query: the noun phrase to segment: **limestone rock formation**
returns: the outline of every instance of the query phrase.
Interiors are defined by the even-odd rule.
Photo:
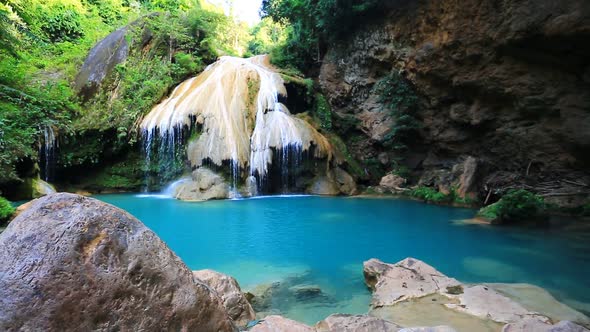
[[[521,300],[531,306],[542,309],[539,304],[531,305],[532,298],[512,290],[512,297],[508,297],[487,285],[466,285],[446,276],[424,262],[411,258],[407,258],[395,264],[388,264],[372,258],[364,263],[365,280],[368,287],[373,290],[372,307],[372,314],[382,317],[404,317],[403,313],[412,312],[441,319],[450,325],[454,323],[468,329],[487,330],[494,331],[498,323],[507,324],[505,331],[537,331],[530,326],[541,326],[553,329],[551,322],[570,318],[581,324],[588,324],[588,318],[570,308],[564,309],[562,304],[558,305],[561,309],[548,308],[540,312],[533,311],[513,299],[521,295]],[[556,303],[555,299],[547,300],[547,294],[532,297],[542,299],[546,303]],[[430,322],[429,317],[420,317],[420,320]],[[508,287],[497,286],[504,289],[505,294],[510,291]],[[404,307],[411,308],[404,311]]]
[[[318,176],[313,182],[308,189],[308,193],[318,195],[329,195],[334,196],[340,194],[340,190],[337,183],[334,180],[327,176]]]
[[[401,327],[386,320],[366,315],[355,315],[333,314],[316,324],[315,327],[317,332],[395,332],[400,331]]]
[[[404,157],[404,164],[417,172],[450,171],[472,155],[478,159],[475,173],[470,161],[459,188],[460,195],[473,198],[476,193],[482,201],[490,191],[492,196],[509,186],[526,184],[536,188],[549,181],[563,179],[590,184],[590,130],[590,88],[590,45],[586,42],[590,37],[590,2],[583,0],[562,1],[540,0],[511,1],[499,3],[492,0],[470,0],[458,2],[449,0],[389,1],[385,8],[338,43],[332,44],[322,62],[319,82],[334,111],[334,125],[342,138],[356,137],[346,142],[351,154],[361,161],[384,160]],[[383,143],[385,131],[395,125],[391,113],[382,111],[375,85],[390,75],[399,73],[400,78],[410,81],[421,103],[414,116],[421,126],[408,143],[412,147],[405,153],[392,153]],[[566,181],[557,181],[555,192],[570,195],[547,197],[553,202],[564,204],[568,201],[577,202],[587,196],[584,186],[570,186]],[[382,170],[389,171],[396,165],[389,161]],[[506,173],[515,177],[510,181],[500,181]],[[356,124],[351,129],[345,125],[352,121]],[[432,187],[439,186],[438,177]]]
[[[229,197],[229,193],[230,187],[221,176],[206,168],[202,167],[193,171],[191,180],[183,181],[177,185],[172,194],[177,199],[188,201],[202,201],[216,199],[224,199]]]
[[[339,167],[333,169],[328,171],[326,175],[320,175],[315,178],[306,191],[311,194],[322,195],[353,195],[357,194],[357,186],[353,177],[345,171]]]
[[[233,277],[211,270],[200,270],[198,271],[193,271],[193,276],[206,284],[211,288],[216,291],[221,298],[229,316],[239,326],[246,326],[250,321],[255,319],[255,313],[242,291],[238,283]]]
[[[0,259],[3,263],[0,267],[0,330],[36,330],[53,331],[88,330],[157,330],[236,331],[233,323],[227,314],[220,298],[206,285],[194,278],[191,272],[169,248],[151,231],[131,215],[117,208],[94,199],[71,194],[60,193],[46,196],[32,202],[31,206],[14,219],[0,236]]]
[[[283,316],[271,315],[273,316],[268,316],[263,319],[257,324],[248,331],[252,332],[310,332],[314,332],[313,328],[307,325],[282,317]]]
[[[403,187],[406,183],[408,181],[400,176],[393,174],[389,174],[381,178],[379,185],[383,189],[393,193],[403,191]]]
[[[189,144],[188,153],[189,159],[194,167],[200,167],[206,160],[220,167],[227,160],[233,165],[232,172],[238,173],[238,169],[250,169],[250,175],[266,176],[273,159],[273,151],[294,149],[301,152],[313,150],[314,157],[330,160],[332,156],[332,149],[327,139],[303,119],[292,116],[286,106],[279,102],[279,95],[286,96],[286,89],[283,80],[270,64],[268,56],[258,56],[247,59],[224,56],[198,76],[185,81],[176,88],[168,98],[153,108],[140,124],[149,145],[156,131],[164,138],[174,134],[177,129],[186,126],[192,126],[194,121],[202,127],[200,136]]]

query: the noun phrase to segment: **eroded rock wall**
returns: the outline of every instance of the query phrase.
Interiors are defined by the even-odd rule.
[[[584,195],[552,196],[556,194],[588,191],[582,185],[567,184],[563,179],[585,184],[590,182],[590,72],[590,3],[583,0],[557,1],[534,0],[506,1],[478,0],[457,1],[447,0],[392,1],[383,16],[370,21],[340,43],[330,48],[324,59],[319,79],[336,115],[337,127],[346,134],[351,152],[358,160],[378,162],[383,171],[390,171],[399,157],[425,182],[444,187],[446,182],[459,181],[460,176],[471,176],[471,193],[483,201],[491,190],[525,184],[549,198],[560,197],[565,205],[583,201]],[[392,72],[398,72],[414,84],[420,100],[419,111],[414,115],[422,126],[404,153],[396,153],[383,145],[386,134],[395,124],[390,114],[384,111],[374,86]],[[453,167],[466,162],[470,156],[476,159],[477,173],[453,172]],[[352,121],[356,126],[346,126]]]

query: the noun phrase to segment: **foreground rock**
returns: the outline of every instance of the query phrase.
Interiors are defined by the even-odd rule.
[[[364,272],[366,285],[373,290],[372,307],[372,314],[382,317],[390,318],[399,323],[394,317],[401,317],[406,320],[402,325],[414,325],[416,320],[407,320],[409,315],[418,313],[417,320],[429,323],[439,320],[463,330],[496,331],[499,323],[506,324],[507,331],[537,331],[532,325],[558,329],[563,326],[553,326],[549,314],[556,321],[564,318],[576,320],[576,323],[588,324],[587,317],[564,305],[552,305],[553,309],[544,310],[540,313],[529,309],[514,299],[526,292],[512,290],[512,296],[506,296],[488,285],[465,285],[452,278],[448,277],[422,261],[411,258],[407,258],[395,264],[387,264],[375,259],[364,262]],[[547,299],[548,294],[542,294],[536,297],[546,303],[559,303],[553,299]],[[530,308],[542,309],[541,304],[524,303]],[[509,288],[503,287],[503,293],[511,292]],[[565,329],[562,331],[577,331],[570,329]],[[579,326],[571,322],[570,326]]]
[[[401,327],[386,320],[366,315],[353,315],[335,314],[328,317],[315,325],[316,331],[321,332],[395,332],[400,331]]]
[[[268,316],[263,319],[257,324],[248,331],[255,332],[314,332],[313,328],[307,325],[276,315],[271,315],[273,316]]]
[[[193,277],[191,272],[169,248],[151,231],[131,215],[117,208],[94,199],[70,194],[61,193],[46,196],[35,201],[13,221],[0,236],[0,259],[3,263],[0,267],[0,330],[30,330],[57,331],[80,330],[136,330],[236,331],[234,324],[228,316],[219,297],[207,286]]]
[[[255,313],[250,304],[242,292],[238,282],[233,277],[211,270],[200,270],[198,271],[193,271],[193,276],[203,282],[216,291],[221,298],[229,316],[238,326],[246,326],[248,322],[255,319]]]

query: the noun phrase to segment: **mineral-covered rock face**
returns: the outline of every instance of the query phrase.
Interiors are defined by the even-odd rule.
[[[443,170],[450,173],[454,165],[461,164],[469,156],[477,157],[477,164],[469,163],[461,182],[455,181],[461,195],[473,198],[477,191],[483,201],[488,190],[505,187],[498,172],[503,171],[515,176],[510,185],[520,182],[535,186],[556,178],[566,178],[583,183],[589,183],[590,147],[590,74],[590,3],[584,0],[562,1],[513,1],[471,0],[465,1],[428,0],[424,1],[392,1],[381,17],[361,26],[344,41],[331,47],[324,58],[319,79],[336,115],[336,128],[348,131],[340,136],[355,139],[347,142],[351,153],[360,160],[387,160],[383,154],[396,154],[383,147],[384,135],[395,123],[391,115],[379,104],[375,84],[391,73],[400,73],[415,85],[420,102],[419,110],[414,115],[422,127],[409,143],[408,152],[396,155],[405,158],[404,163],[418,171]],[[554,191],[560,193],[585,192],[582,187],[571,186],[562,181]],[[352,130],[343,125],[351,120],[357,125]],[[573,200],[579,196],[554,196]],[[386,164],[384,171],[390,170],[395,164]]]
[[[407,180],[403,178],[400,176],[393,174],[389,174],[381,178],[379,185],[383,190],[388,191],[393,193],[402,191],[404,190],[403,188],[407,181]]]
[[[60,193],[46,196],[36,200],[12,222],[0,236],[0,258],[3,262],[0,267],[0,330],[30,330],[59,331],[77,330],[212,331],[236,331],[234,325],[224,309],[221,299],[207,286],[193,277],[191,272],[169,248],[151,231],[131,215],[117,208],[94,199],[71,194]]]
[[[216,291],[223,301],[223,303],[229,315],[238,326],[246,326],[248,322],[255,319],[255,313],[250,304],[242,292],[240,286],[234,278],[224,274],[211,270],[200,270],[198,271],[193,271],[193,276],[203,282]]]

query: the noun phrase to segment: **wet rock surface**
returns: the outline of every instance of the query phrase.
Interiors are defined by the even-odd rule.
[[[0,236],[0,258],[3,263],[0,267],[0,330],[33,330],[56,331],[79,330],[159,330],[236,331],[219,297],[206,285],[194,278],[191,272],[169,248],[151,231],[131,215],[117,208],[94,199],[71,194],[60,193],[46,196],[36,200],[14,220]]]
[[[502,285],[495,286],[503,291],[501,293],[489,285],[466,285],[446,276],[424,262],[411,258],[407,258],[395,264],[387,264],[375,259],[364,262],[364,273],[367,286],[373,291],[370,314],[406,325],[412,325],[422,322],[429,324],[444,323],[461,330],[497,331],[501,324],[507,324],[504,331],[536,331],[537,326],[558,331],[561,327],[566,331],[576,331],[578,324],[587,325],[589,319],[582,314],[558,302],[547,293],[531,288],[512,288]],[[561,325],[554,325],[553,322],[562,320]]]
[[[239,326],[246,326],[249,321],[255,319],[255,313],[242,291],[238,283],[233,277],[211,270],[200,270],[198,271],[193,271],[193,276],[199,280],[206,284],[216,292],[222,300],[225,308],[228,314],[235,323]]]

